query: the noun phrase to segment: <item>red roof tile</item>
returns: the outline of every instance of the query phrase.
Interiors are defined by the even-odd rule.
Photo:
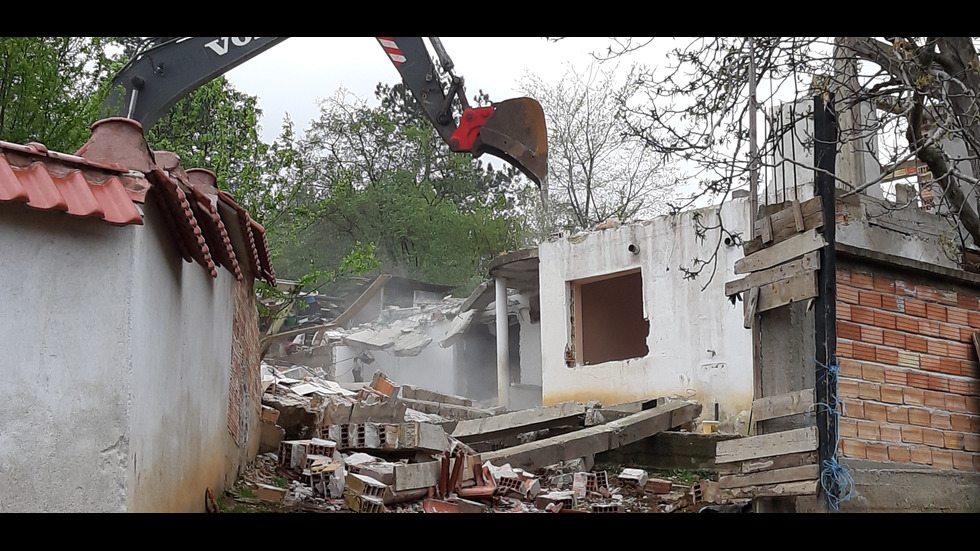
[[[243,277],[233,241],[245,244],[245,254],[254,275],[275,285],[276,281],[263,228],[225,192],[217,190],[212,172],[196,169],[185,172],[176,155],[165,152],[151,153],[146,145],[139,123],[127,119],[111,118],[92,124],[92,137],[75,155],[53,152],[38,143],[23,145],[0,141],[0,202],[22,202],[35,209],[62,211],[72,216],[97,218],[116,225],[143,224],[142,214],[135,204],[144,202],[147,192],[153,189],[164,205],[163,218],[184,260],[194,260],[216,278],[216,262],[228,269],[239,281]],[[226,205],[234,214],[229,217],[220,205]]]

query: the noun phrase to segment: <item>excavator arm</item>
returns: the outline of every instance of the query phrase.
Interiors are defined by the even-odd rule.
[[[510,99],[488,107],[471,108],[466,99],[462,78],[453,74],[453,65],[438,38],[429,38],[439,57],[442,68],[448,75],[447,88],[421,37],[385,37],[378,40],[440,136],[455,152],[468,152],[477,158],[485,153],[501,158],[520,170],[540,187],[547,176],[547,137],[543,112],[537,101],[529,98]],[[149,46],[137,53],[113,79],[112,91],[104,107],[107,113],[134,119],[141,123],[145,132],[178,101],[197,88],[283,41],[286,37],[170,37],[151,40]],[[452,104],[457,98],[464,109],[459,122],[453,117]]]

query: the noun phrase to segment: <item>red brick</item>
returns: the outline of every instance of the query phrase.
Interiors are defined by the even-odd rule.
[[[960,360],[960,374],[967,377],[976,378],[980,375],[980,363],[972,361]]]
[[[866,400],[880,400],[880,389],[879,384],[861,381],[859,384],[859,397]]]
[[[836,314],[838,320],[842,320],[851,321],[851,308],[850,304],[844,303],[840,301],[837,301],[836,306]]]
[[[946,343],[948,354],[951,357],[976,361],[977,359],[976,353],[974,347],[961,343],[953,342]]]
[[[904,334],[902,333],[891,331],[883,331],[883,343],[888,346],[904,349],[906,345],[906,339]]]
[[[944,377],[930,375],[928,378],[929,381],[928,386],[929,390],[944,392],[949,392],[950,389],[949,384],[950,380]]]
[[[895,290],[895,281],[889,278],[875,275],[873,278],[873,289],[878,292],[890,294],[894,294]]]
[[[923,430],[921,427],[909,425],[905,425],[901,427],[902,441],[908,443],[923,443]]]
[[[859,420],[857,424],[858,437],[867,440],[878,440],[880,437],[879,428],[879,424],[874,421]],[[867,410],[868,403],[865,408]]]
[[[851,306],[851,321],[857,324],[870,326],[874,324],[874,311],[868,308],[857,306]]]
[[[957,414],[953,413],[955,414],[951,414],[951,428],[956,431],[966,432],[971,431],[971,418],[966,415]]]
[[[904,446],[887,446],[888,458],[890,461],[901,462],[910,462],[911,457],[909,448]],[[971,461],[971,469],[972,467],[972,459]]]
[[[836,272],[836,282],[839,284],[845,283],[844,284],[851,282],[851,273],[850,271],[838,268]]]
[[[908,408],[900,406],[886,406],[886,421],[893,423],[906,424],[909,422],[908,415]]]
[[[950,324],[940,323],[939,326],[940,337],[944,339],[955,341],[959,341],[961,338],[961,332],[959,327]]]
[[[910,335],[906,337],[906,349],[917,352],[924,353],[928,353],[928,348],[926,338]]]
[[[875,327],[865,326],[861,328],[861,340],[866,343],[875,344],[883,344],[883,334],[881,329]]]
[[[955,431],[943,431],[944,447],[948,449],[961,450],[964,444],[963,434]]]
[[[857,289],[844,285],[840,285],[837,289],[837,300],[845,303],[854,304],[858,304],[858,297],[859,297]]]
[[[873,314],[875,326],[888,329],[896,329],[896,315],[879,311],[875,311]]]
[[[873,278],[871,275],[857,272],[852,272],[850,284],[855,287],[868,290],[873,290]]]
[[[924,405],[924,391],[920,389],[907,387],[903,389],[904,404],[909,405]]]
[[[918,322],[918,332],[920,335],[933,336],[937,337],[940,336],[939,323],[938,321],[924,319],[920,319]]]
[[[930,418],[930,423],[931,427],[938,429],[951,429],[951,423],[950,414],[946,413],[938,412],[932,412]]]
[[[857,419],[862,419],[864,415],[864,402],[859,400],[846,400],[842,400],[844,408],[844,416],[848,418]]]
[[[912,299],[905,299],[905,313],[909,315],[922,318],[926,317],[926,312],[925,303],[921,301]]]
[[[865,459],[866,457],[866,446],[864,442],[854,440],[846,439],[842,441],[842,455],[846,457]]]
[[[851,378],[861,378],[862,374],[862,363],[852,359],[842,359],[839,363],[839,376]]]
[[[938,302],[940,298],[940,293],[936,288],[930,285],[915,285],[916,293],[916,297],[921,300]]]
[[[838,338],[853,340],[861,340],[861,327],[856,324],[843,321],[837,321],[837,334]]]
[[[891,295],[882,295],[882,308],[894,312],[899,312],[904,311],[904,298]]]
[[[905,316],[896,316],[896,329],[908,333],[919,333],[919,319]],[[903,342],[901,347],[904,347],[904,334],[903,337]]]
[[[952,469],[953,465],[952,452],[945,450],[932,450],[932,463],[933,467],[944,469]]]
[[[969,326],[975,328],[980,328],[980,313],[970,312],[969,315]]]
[[[859,386],[857,381],[855,381],[844,379],[838,379],[838,395],[842,398],[859,398]]]
[[[941,409],[945,407],[945,393],[928,390],[924,390],[924,405],[928,408],[937,408]]]
[[[910,424],[919,426],[928,427],[930,426],[930,416],[928,410],[915,408],[910,408],[908,412],[909,420]]]
[[[904,281],[900,280],[895,280],[895,291],[896,295],[911,297],[915,297],[915,286]]]
[[[955,375],[960,375],[960,367],[962,361],[948,358],[940,358],[939,363],[939,371],[946,374]]]
[[[838,340],[837,347],[837,353],[838,357],[845,358],[853,357],[852,341]]]
[[[960,293],[958,297],[957,305],[961,308],[968,310],[980,310],[980,304],[977,297]]]
[[[854,342],[852,345],[853,357],[857,359],[868,361],[875,361],[875,346],[858,342]]]
[[[958,451],[952,451],[953,461],[953,465],[955,470],[971,471],[974,469],[973,464],[973,455],[966,452]]]
[[[886,445],[877,443],[867,443],[866,446],[867,459],[877,461],[888,461],[888,451]]]
[[[926,305],[926,317],[933,320],[941,321],[945,322],[947,319],[946,311],[946,307],[944,306],[928,303]]]
[[[960,395],[971,395],[976,393],[973,382],[963,380],[947,379],[946,382],[949,392]]]
[[[949,394],[945,396],[945,408],[947,411],[954,412],[963,413],[967,412],[966,398],[963,396]]]
[[[948,349],[948,345],[945,341],[931,340],[927,340],[927,350],[929,354],[940,356],[945,356],[949,354]]]
[[[973,433],[980,434],[980,417],[970,417],[970,428],[969,432]],[[968,399],[968,410],[970,405]],[[973,413],[975,412],[970,412]]]
[[[963,443],[964,449],[969,452],[980,452],[980,435],[976,434],[964,434]]]
[[[911,462],[925,464],[932,464],[932,451],[930,448],[923,446],[915,446],[910,448],[910,456]]]
[[[883,384],[880,388],[881,401],[891,404],[902,404],[904,400],[903,389],[901,386],[895,385]],[[964,411],[965,409],[965,401],[964,403]]]
[[[975,332],[970,328],[961,328],[959,336],[957,340],[966,344],[969,345],[973,343],[973,336]]]
[[[859,291],[859,305],[874,308],[882,308],[881,294],[876,292],[866,291]]]
[[[907,385],[907,377],[906,372],[895,369],[886,368],[884,371],[885,383],[900,385],[904,386]],[[880,348],[876,351],[880,352],[885,349]]]
[[[978,455],[973,455],[973,461],[974,471],[976,472],[980,472],[980,454],[976,454]]]
[[[864,418],[873,421],[886,421],[886,406],[876,403],[866,402],[864,409]]]
[[[909,385],[917,388],[928,389],[929,387],[929,377],[927,374],[914,372],[909,372],[907,375]]]
[[[937,290],[938,294],[938,302],[945,305],[958,306],[958,293],[955,291],[941,290]]]
[[[901,428],[896,425],[880,424],[879,429],[880,439],[885,442],[901,442]]]
[[[839,420],[838,428],[840,437],[857,437],[858,433],[857,428],[857,421],[853,419],[844,418]]]
[[[927,371],[938,372],[940,371],[940,358],[935,356],[921,355],[920,358],[920,368]]]
[[[963,326],[969,326],[969,312],[960,308],[951,307],[947,309],[947,321],[952,324]]]
[[[942,448],[944,445],[943,431],[927,428],[923,428],[922,433],[923,443],[929,446]]]
[[[884,382],[884,369],[882,366],[871,364],[862,364],[862,377],[865,381],[874,382]]]

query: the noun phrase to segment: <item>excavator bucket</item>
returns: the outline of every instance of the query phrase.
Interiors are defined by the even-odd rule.
[[[542,107],[536,100],[525,97],[494,103],[494,112],[483,125],[471,149],[472,154],[477,157],[484,153],[488,153],[506,160],[520,170],[540,187],[546,179],[548,170],[548,153],[546,125]]]

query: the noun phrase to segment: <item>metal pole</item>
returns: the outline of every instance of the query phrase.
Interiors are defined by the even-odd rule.
[[[756,238],[755,222],[758,215],[758,169],[757,154],[756,103],[756,70],[754,60],[754,37],[748,37],[749,57],[749,117],[750,179],[750,230],[749,234],[751,238]]]

